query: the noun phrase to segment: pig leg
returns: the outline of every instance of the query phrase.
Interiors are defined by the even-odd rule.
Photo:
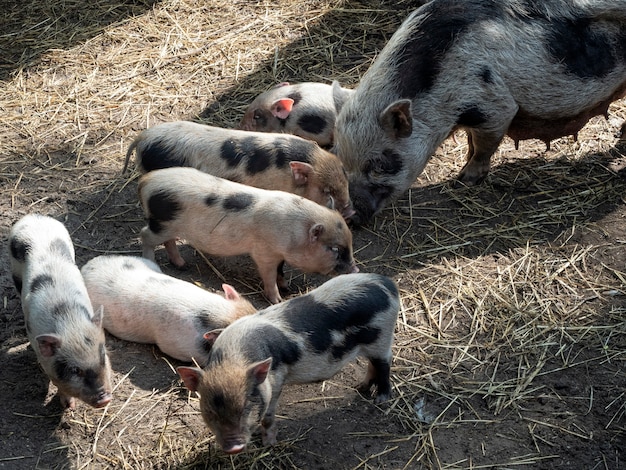
[[[373,358],[369,358],[368,370],[365,379],[359,386],[357,390],[361,393],[365,395],[369,394],[371,387],[375,385],[377,389],[377,395],[374,401],[377,404],[381,403],[390,399],[391,395],[391,384],[389,379],[390,371],[390,360],[372,357]]]
[[[273,386],[274,390],[278,390],[278,393],[273,393],[269,405],[261,422],[261,433],[263,446],[274,446],[277,442],[277,429],[275,419],[275,413],[279,396],[281,391],[282,383],[274,383]]]
[[[282,301],[279,291],[277,283],[279,275],[280,262],[277,264],[275,259],[260,259],[257,257],[253,257],[264,285],[264,295],[273,305]],[[280,261],[284,262],[284,260]]]
[[[498,148],[519,108],[509,90],[500,77],[494,74],[490,83],[482,83],[475,96],[473,102],[477,104],[465,108],[457,118],[458,126],[465,129],[468,135],[468,146],[467,163],[460,172],[458,180],[468,185],[475,185],[481,183],[486,177],[489,171],[491,157]],[[478,89],[475,83],[466,83],[467,89]]]
[[[142,242],[142,256],[147,259],[155,262],[155,257],[154,248],[158,245],[163,243],[169,258],[170,262],[180,269],[185,265],[185,261],[180,254],[176,245],[175,238],[171,237],[167,233],[159,234],[155,234],[147,225],[141,230],[140,235]]]
[[[458,178],[460,181],[468,185],[476,185],[481,183],[486,177],[490,168],[490,158],[498,147],[505,134],[505,133],[490,135],[482,134],[473,129],[468,129],[468,151],[467,162],[461,171]]]
[[[60,400],[62,407],[67,409],[74,410],[75,408],[75,402],[76,404],[74,397],[71,396],[64,393],[60,391],[59,390],[57,394]]]
[[[284,261],[282,261],[279,265],[277,269],[277,284],[280,290],[281,289],[287,290],[288,288],[288,284],[284,276]]]

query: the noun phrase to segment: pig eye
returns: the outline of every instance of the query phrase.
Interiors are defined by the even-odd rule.
[[[78,367],[74,366],[69,369],[70,374],[73,375],[77,376],[81,379],[84,375],[84,371]]]
[[[328,200],[326,206],[327,207],[334,210],[335,208],[335,203],[334,199],[329,193],[325,191],[326,196],[327,194]]]
[[[328,248],[330,249],[329,250],[334,253],[337,257],[339,253],[339,247],[335,246],[332,246]]]

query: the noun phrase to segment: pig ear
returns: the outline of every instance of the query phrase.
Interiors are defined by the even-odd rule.
[[[272,359],[271,357],[263,361],[256,363],[249,367],[248,373],[255,381],[256,385],[263,383],[266,379],[272,363]]]
[[[40,352],[44,357],[51,357],[55,355],[57,351],[60,347],[62,343],[61,339],[58,335],[54,334],[43,334],[36,337],[38,344]]]
[[[286,119],[289,115],[292,109],[295,100],[288,98],[282,98],[273,103],[270,109],[274,116],[280,119]]]
[[[338,81],[334,80],[332,83],[332,94],[335,108],[337,113],[339,112],[349,97],[350,93],[341,87]]]
[[[286,86],[288,86],[291,84],[288,82],[282,82],[278,84],[273,87],[274,89],[279,88]]]
[[[212,347],[215,341],[219,335],[223,332],[223,328],[221,329],[215,329],[208,332],[204,333],[203,337],[207,344]]]
[[[224,283],[223,285],[222,283],[222,288],[225,294],[225,298],[228,300],[234,300],[232,301],[240,300],[241,297],[234,287],[228,284]]]
[[[409,137],[412,133],[412,124],[413,124],[411,108],[411,101],[407,99],[402,99],[391,104],[382,112],[379,118],[379,122],[381,126],[390,137],[396,139]]]
[[[94,316],[92,317],[92,321],[96,326],[100,327],[102,326],[103,314],[103,305],[99,305],[101,306],[94,312]]]
[[[320,223],[313,225],[309,231],[310,241],[311,243],[315,243],[323,233],[325,229],[324,225]]]
[[[194,367],[178,366],[177,371],[186,387],[192,392],[196,392],[198,388],[198,385],[202,376],[203,372],[201,369]]]
[[[295,161],[291,161],[290,165],[294,181],[297,186],[301,186],[306,184],[310,176],[314,171],[312,165],[303,162]]]

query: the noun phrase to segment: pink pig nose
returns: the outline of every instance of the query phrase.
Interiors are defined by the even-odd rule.
[[[240,452],[245,448],[245,444],[236,444],[227,448],[223,448],[224,452],[228,454],[236,454]]]

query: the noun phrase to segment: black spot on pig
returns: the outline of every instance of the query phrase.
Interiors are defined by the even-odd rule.
[[[124,261],[122,265],[122,269],[127,270],[132,270],[136,269],[136,266],[134,262],[126,261]]]
[[[244,193],[237,193],[226,197],[223,202],[223,208],[228,211],[241,211],[247,208],[255,202],[254,196]]]
[[[375,342],[379,337],[381,332],[379,328],[371,327],[361,327],[349,332],[345,335],[343,342],[332,347],[331,352],[332,356],[336,359],[340,359],[359,345],[370,344]]]
[[[562,63],[568,72],[584,79],[596,78],[605,76],[616,67],[616,59],[612,44],[605,34],[594,29],[593,24],[588,18],[578,18],[573,20],[567,19],[554,20],[551,25],[547,42],[547,47],[557,63]]]
[[[54,287],[54,279],[50,275],[46,274],[40,274],[33,279],[30,285],[30,292],[34,292],[40,289],[48,287]]]
[[[141,163],[147,173],[154,170],[175,167],[185,166],[185,161],[177,156],[175,152],[161,141],[157,141],[149,144],[141,153]]]
[[[10,242],[10,248],[11,256],[16,260],[20,262],[24,262],[27,256],[30,252],[32,248],[29,243],[16,237],[13,237]]]
[[[453,1],[449,2],[433,2],[425,5],[413,14],[411,38],[400,46],[398,64],[402,64],[395,73],[394,81],[399,84],[400,97],[414,99],[418,94],[428,92],[432,87],[441,70],[443,60],[447,52],[458,39],[472,24],[491,19],[501,15],[501,7],[495,2],[473,2],[469,5],[462,1]]]
[[[150,214],[148,223],[151,230],[158,235],[162,229],[162,222],[166,222],[176,218],[181,209],[181,206],[174,194],[166,193],[168,192],[159,191],[150,196],[147,203],[149,215]]]
[[[99,348],[100,365],[103,366],[105,365],[106,361],[106,349],[104,343],[100,343]]]
[[[239,146],[237,141],[230,140],[226,140],[222,145],[220,153],[221,158],[225,160],[230,167],[237,167],[246,157],[246,155]]]
[[[461,112],[457,120],[457,125],[461,126],[470,127],[476,127],[487,122],[487,117],[476,105],[470,106]]]
[[[257,146],[252,149],[247,160],[246,168],[247,174],[254,174],[262,172],[268,169],[271,165],[272,161],[273,153],[271,149],[264,146],[259,142]]]
[[[77,304],[66,302],[60,302],[51,307],[51,314],[55,317],[59,317],[68,316],[78,312],[85,316],[85,318],[91,321],[92,316],[90,310],[85,306],[81,304]]]
[[[78,368],[70,364],[67,359],[62,357],[57,357],[54,363],[55,374],[61,382],[68,382],[73,376],[77,374]]]
[[[210,207],[216,204],[219,200],[219,198],[215,195],[211,195],[213,194],[205,196],[204,201],[205,204]]]
[[[377,313],[390,307],[389,298],[387,292],[383,291],[377,283],[364,283],[360,292],[356,295],[351,295],[342,303],[336,303],[332,306],[316,301],[313,296],[309,294],[291,299],[289,303],[289,310],[285,315],[285,320],[287,324],[294,332],[307,334],[309,342],[315,351],[319,353],[326,351],[331,347],[333,340],[332,331],[347,332],[354,328],[356,332],[365,328],[362,339],[366,339],[369,333],[365,332],[371,320]],[[358,335],[351,338],[356,340]]]
[[[300,128],[309,133],[317,135],[323,133],[326,128],[328,124],[325,118],[316,114],[304,114],[298,119],[297,123]]]
[[[275,150],[275,166],[282,169],[292,161],[298,161],[311,164],[311,160],[310,156],[314,150],[313,146],[310,142],[303,139],[287,139],[280,137],[273,141],[272,146]]]
[[[263,325],[248,333],[247,337],[241,343],[245,357],[252,363],[272,357],[272,370],[274,370],[283,364],[291,365],[297,362],[301,356],[301,352],[298,344],[291,340],[278,328],[268,325]]]
[[[18,291],[19,294],[21,294],[22,288],[23,283],[21,278],[15,275],[13,275],[12,278],[17,291]]]
[[[397,153],[394,149],[384,149],[382,152],[382,158],[369,160],[366,164],[364,170],[366,174],[379,174],[394,175],[402,171],[403,165],[402,156]]]
[[[287,96],[287,97],[293,100],[293,106],[297,106],[300,101],[302,100],[302,96],[300,92],[296,91],[295,91],[291,93]]]
[[[209,310],[202,309],[194,313],[193,318],[194,323],[196,331],[207,332],[216,329],[215,322],[211,320],[212,312]],[[208,350],[211,348],[207,348],[207,352]],[[206,343],[206,341],[203,342]]]
[[[484,67],[480,73],[480,77],[484,82],[488,84],[492,84],[493,82],[493,78],[492,71],[488,67]]]
[[[60,238],[56,238],[51,241],[50,246],[50,251],[73,263],[74,261],[71,248],[66,241]]]

